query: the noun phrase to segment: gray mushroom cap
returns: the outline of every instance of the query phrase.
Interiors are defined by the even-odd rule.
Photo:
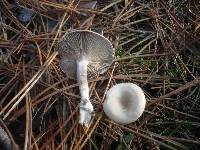
[[[66,77],[72,79],[76,80],[76,74],[77,70],[76,66],[77,68],[76,61],[74,60],[66,59],[65,56],[63,59],[62,57],[59,63],[59,65],[63,72],[65,73]]]
[[[101,35],[97,33],[87,30],[72,30],[74,31],[67,32],[58,42],[55,47],[58,51],[62,59],[61,58],[60,66],[61,68],[66,74],[69,78],[75,78],[74,74],[76,74],[76,60],[77,60],[83,55],[86,57],[89,63],[88,66],[88,71],[87,71],[89,75],[93,74],[101,74],[105,72],[112,63],[113,62],[114,54],[113,47],[110,41]]]

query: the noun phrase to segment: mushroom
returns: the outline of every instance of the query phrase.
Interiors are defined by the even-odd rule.
[[[145,96],[143,91],[138,85],[131,83],[121,83],[114,86],[110,89],[108,91],[106,95],[106,98],[103,104],[103,109],[107,116],[112,120],[118,123],[123,124],[128,124],[135,121],[141,116],[144,111],[146,102]]]
[[[89,96],[89,89],[87,79],[87,75],[92,75],[101,74],[105,72],[112,63],[114,55],[113,54],[113,48],[111,42],[100,34],[91,31],[85,30],[75,30],[66,33],[56,45],[56,49],[57,49],[61,57],[60,64],[61,69],[63,70],[67,77],[74,79],[75,73],[79,84],[79,88],[81,97],[80,110],[80,118],[79,123],[87,127],[91,118],[94,108],[90,101]]]

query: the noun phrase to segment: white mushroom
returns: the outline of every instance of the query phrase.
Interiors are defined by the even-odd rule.
[[[67,32],[57,44],[56,47],[61,57],[60,66],[61,68],[65,73],[68,77],[74,79],[74,76],[76,73],[79,86],[81,98],[80,111],[80,118],[79,122],[83,125],[88,126],[88,124],[91,118],[91,114],[93,111],[93,106],[90,101],[89,98],[89,89],[87,80],[87,76],[93,74],[100,74],[105,72],[111,64],[113,60],[113,49],[112,45],[109,40],[106,39],[106,38],[99,34],[86,30],[74,30],[76,31]]]
[[[103,109],[107,116],[112,120],[118,123],[123,124],[128,124],[135,121],[141,116],[144,111],[146,103],[146,101],[145,96],[143,91],[140,87],[135,84],[129,83],[122,83],[114,86],[110,89],[108,91],[106,95],[106,98],[103,104]]]

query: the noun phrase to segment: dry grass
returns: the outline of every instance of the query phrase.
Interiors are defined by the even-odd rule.
[[[172,0],[168,2],[161,0],[135,0],[97,1],[97,9],[85,9],[75,1],[62,2],[62,0],[27,0],[19,1],[18,8],[11,1],[1,0],[0,5],[0,90],[0,115],[7,123],[20,147],[31,150],[86,149],[104,150],[111,149],[182,149],[197,150],[200,145],[200,85],[200,65],[199,61],[200,57],[200,23],[200,5],[198,1],[190,1]],[[87,130],[78,124],[78,115],[79,93],[76,81],[66,79],[58,64],[59,56],[54,49],[54,43],[70,28],[79,29],[88,29],[101,33],[112,41],[115,48],[116,59],[106,74],[89,79],[91,100],[95,107],[96,114]],[[123,82],[132,82],[141,86],[144,90],[148,101],[145,113],[139,120],[131,124],[123,126],[112,122],[105,115],[102,110],[102,104],[107,90],[114,85]],[[18,17],[20,7],[32,9],[33,13],[31,20],[25,23],[21,22]],[[53,27],[47,26],[50,21],[54,22]]]

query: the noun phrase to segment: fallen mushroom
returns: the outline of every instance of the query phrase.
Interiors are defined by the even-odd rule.
[[[75,31],[68,32],[64,35],[60,41],[56,44],[56,48],[61,56],[60,65],[61,68],[69,78],[74,78],[74,74],[76,74],[79,85],[80,95],[81,95],[80,112],[80,118],[79,123],[87,127],[91,118],[91,116],[93,112],[93,106],[90,101],[89,96],[89,89],[87,80],[87,76],[93,74],[101,74],[105,72],[111,64],[113,60],[114,55],[113,54],[113,49],[112,45],[108,39],[97,33],[91,31],[85,30],[73,30]]]
[[[106,98],[103,104],[103,109],[107,116],[112,120],[118,123],[123,124],[128,124],[135,121],[141,116],[144,111],[146,103],[146,101],[145,96],[143,91],[140,87],[135,84],[129,83],[122,83],[114,86],[110,89],[108,91],[106,95]]]

